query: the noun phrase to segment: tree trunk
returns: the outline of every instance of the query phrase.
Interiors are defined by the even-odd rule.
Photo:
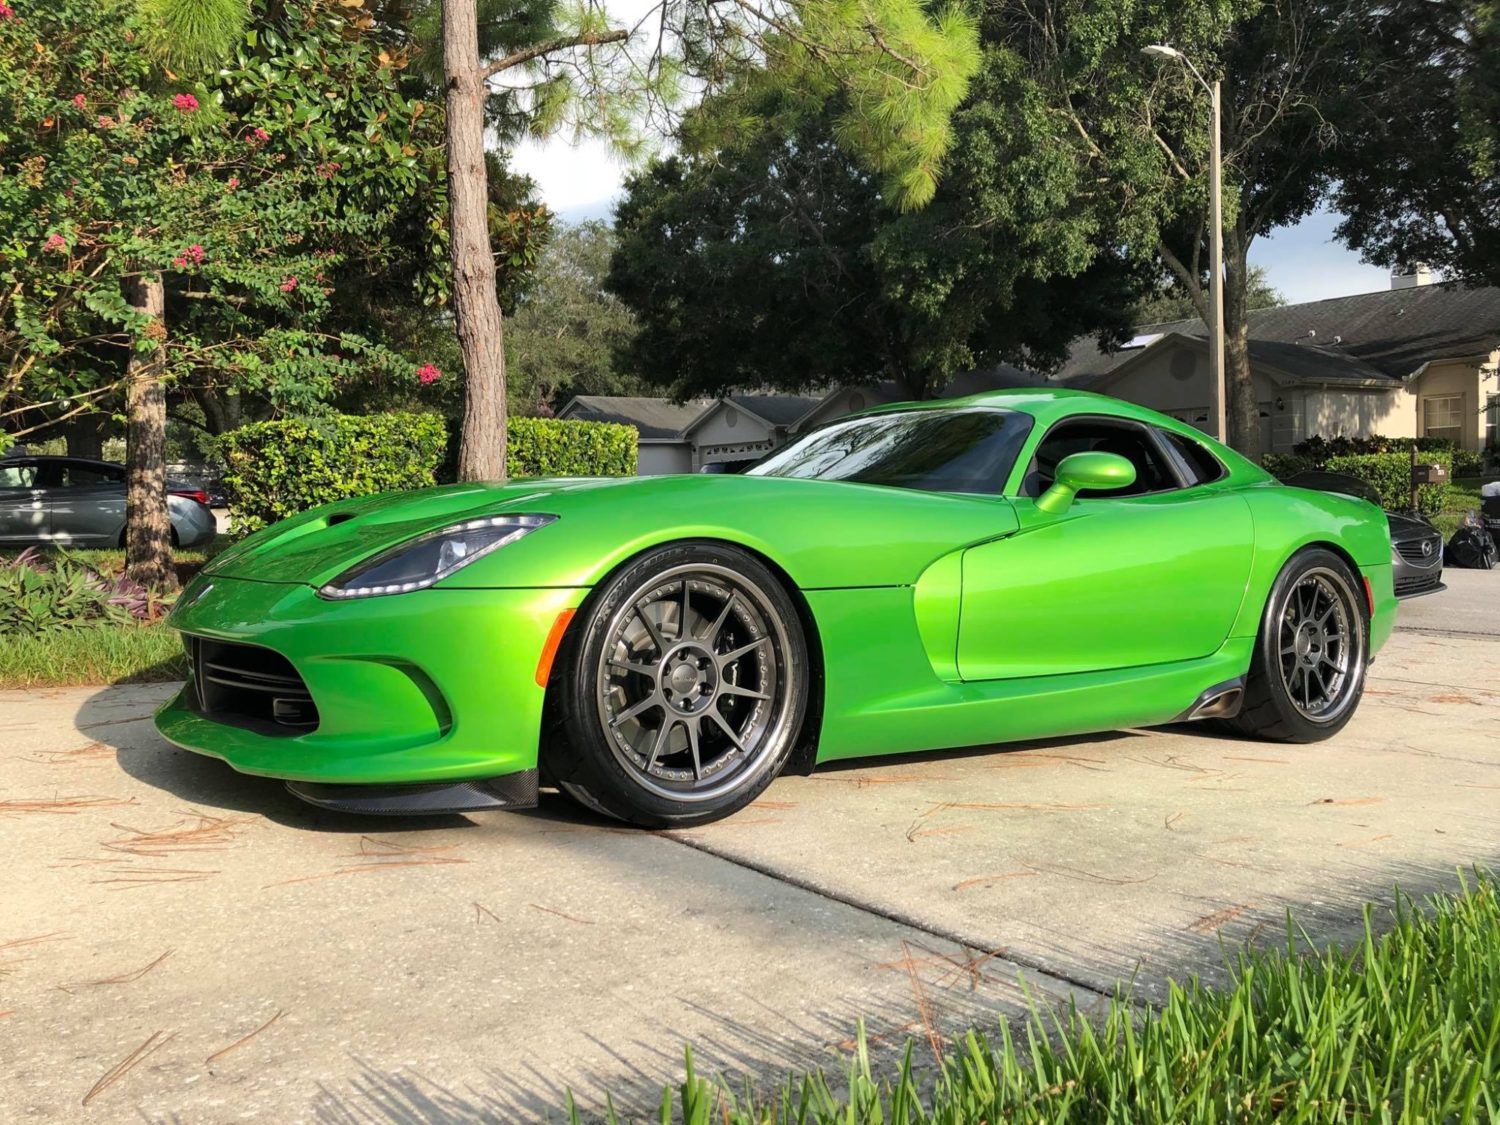
[[[105,419],[104,415],[89,413],[70,420],[64,426],[67,456],[89,459],[101,459],[103,441],[102,424]]]
[[[1225,328],[1228,444],[1242,455],[1258,461],[1260,454],[1260,428],[1259,405],[1250,365],[1248,323],[1248,286],[1249,274],[1247,260],[1248,241],[1240,230],[1232,228],[1226,231],[1225,248],[1224,309]]]
[[[165,363],[164,285],[160,274],[152,272],[125,281],[125,299],[133,310],[150,318],[128,361],[126,395],[127,431],[126,576],[156,590],[176,588],[166,487],[166,396],[162,379]]]
[[[457,334],[465,365],[466,395],[457,473],[459,481],[506,479],[506,385],[502,316],[497,297],[494,262],[488,227],[487,175],[484,156],[484,78],[478,57],[477,0],[442,0],[443,47],[446,82],[447,154],[454,306]]]

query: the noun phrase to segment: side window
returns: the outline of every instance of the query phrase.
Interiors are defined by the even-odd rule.
[[[65,487],[80,487],[124,482],[124,471],[110,467],[78,463],[66,463],[63,467],[61,484]]]
[[[1082,490],[1078,495],[1080,499],[1135,496],[1181,488],[1179,480],[1144,426],[1098,419],[1083,419],[1061,423],[1053,428],[1040,443],[1027,473],[1022,491],[1027,496],[1040,496],[1053,482],[1057,465],[1066,457],[1079,452],[1107,452],[1124,457],[1136,467],[1136,481],[1128,487],[1110,490]]]
[[[37,467],[35,463],[9,463],[0,465],[0,489],[29,489],[36,487]]]
[[[1159,434],[1180,459],[1190,486],[1209,483],[1221,479],[1226,473],[1224,466],[1206,447],[1194,440],[1171,431],[1158,430]]]

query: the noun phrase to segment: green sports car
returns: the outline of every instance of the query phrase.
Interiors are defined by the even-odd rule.
[[[1385,514],[1364,500],[1291,488],[1186,424],[1118,400],[1078,392],[1027,390],[883,408],[833,422],[774,453],[747,474],[461,484],[329,504],[256,533],[214,559],[184,592],[170,617],[191,653],[192,677],[155,719],[165,738],[250,773],[286,779],[300,797],[330,807],[379,813],[527,807],[551,784],[592,809],[643,826],[691,825],[726,816],[756,798],[780,771],[835,760],[1212,718],[1250,736],[1304,742],[1327,738],[1347,723],[1362,694],[1368,661],[1394,628],[1391,546]]]

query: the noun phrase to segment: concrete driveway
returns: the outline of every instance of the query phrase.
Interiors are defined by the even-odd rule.
[[[1353,933],[1363,901],[1452,883],[1456,866],[1500,860],[1500,621],[1500,573],[1454,572],[1447,592],[1404,605],[1401,630],[1376,663],[1360,713],[1335,742],[1306,748],[1228,740],[1185,727],[956,754],[914,756],[779,780],[751,810],[712,828],[663,835],[618,829],[553,798],[534,813],[424,821],[348,819],[298,805],[279,788],[161,744],[147,718],[169,689],[156,686],[0,694],[0,1120],[295,1121],[509,1121],[556,1117],[568,1087],[591,1109],[610,1091],[618,1104],[645,1111],[681,1073],[683,1045],[691,1043],[699,1068],[766,1084],[791,1066],[844,1067],[860,1019],[880,1049],[917,1037],[922,1061],[947,1032],[1022,1014],[1027,994],[1094,1005],[1132,975],[1137,996],[1158,996],[1169,977],[1221,974],[1221,944],[1280,935],[1287,908],[1320,940]]]

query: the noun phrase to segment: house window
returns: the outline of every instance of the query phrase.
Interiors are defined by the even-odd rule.
[[[1486,408],[1486,431],[1485,448],[1500,448],[1500,394],[1488,394]]]
[[[1462,395],[1428,396],[1422,400],[1423,435],[1428,437],[1449,438],[1462,446],[1464,424]]]

